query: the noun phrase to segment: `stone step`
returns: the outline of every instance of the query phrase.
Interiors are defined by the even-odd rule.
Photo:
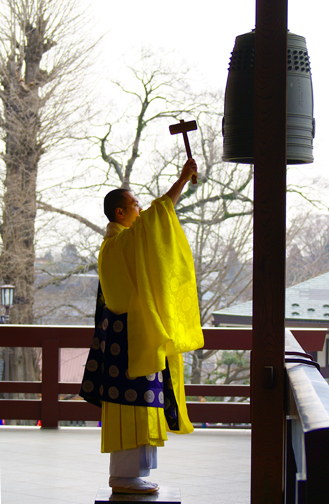
[[[126,494],[112,493],[112,489],[108,486],[103,485],[99,489],[95,500],[95,504],[102,504],[110,502],[114,503],[115,502],[119,503],[132,504],[152,503],[163,504],[181,504],[181,497],[179,488],[171,487],[161,487],[157,493],[151,494]]]

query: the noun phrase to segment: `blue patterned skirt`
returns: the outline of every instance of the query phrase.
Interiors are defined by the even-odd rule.
[[[119,315],[113,314],[105,305],[100,310],[98,305],[96,309],[95,320],[96,324],[95,331],[85,368],[83,379],[79,395],[92,404],[101,407],[102,401],[111,402],[126,405],[142,406],[164,408],[167,421],[171,430],[178,430],[178,408],[172,386],[168,364],[165,370],[144,377],[130,378],[128,371],[127,313]]]

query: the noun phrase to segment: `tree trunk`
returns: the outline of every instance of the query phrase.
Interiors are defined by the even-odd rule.
[[[202,363],[203,359],[202,358],[203,354],[203,350],[201,349],[197,349],[199,350],[195,350],[192,354],[193,358],[192,367],[191,384],[200,384],[201,382],[202,370]]]
[[[36,187],[38,163],[42,150],[38,137],[40,131],[38,83],[39,67],[43,51],[42,21],[36,30],[27,23],[26,30],[27,45],[17,55],[16,48],[12,46],[12,53],[8,59],[6,73],[3,77],[3,92],[2,97],[6,127],[6,136],[5,141],[6,149],[4,157],[6,168],[5,190],[3,213],[2,236],[3,246],[1,258],[2,277],[5,282],[15,285],[15,305],[11,310],[11,323],[33,324],[33,293],[35,252],[34,247],[34,230],[36,214]],[[23,53],[25,57],[25,74],[27,81],[21,74]]]
[[[34,27],[26,21],[25,27],[25,45],[18,48],[14,37],[6,68],[2,68],[2,91],[1,96],[3,104],[5,139],[5,153],[3,157],[6,166],[5,193],[3,203],[3,220],[1,228],[2,250],[0,262],[2,282],[15,286],[14,304],[10,312],[10,322],[17,324],[33,324],[33,294],[35,249],[36,187],[38,163],[42,150],[42,145],[39,139],[40,128],[39,111],[40,107],[39,92],[40,61],[45,50],[44,31],[45,25],[41,14]],[[39,379],[40,373],[36,363],[35,350],[26,348],[11,348],[10,352],[9,379],[21,381]],[[25,74],[21,74],[24,60]]]

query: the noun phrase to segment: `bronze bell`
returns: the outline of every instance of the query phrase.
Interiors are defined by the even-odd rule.
[[[238,163],[253,164],[254,136],[254,72],[255,30],[249,33],[236,37],[235,44],[230,60],[228,77],[225,94],[223,124],[222,128],[223,140],[223,160]],[[315,121],[313,117],[313,94],[310,63],[305,38],[288,32],[287,79],[287,164],[301,164],[313,162],[313,140],[315,133]]]

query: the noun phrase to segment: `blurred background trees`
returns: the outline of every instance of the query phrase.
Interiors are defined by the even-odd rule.
[[[113,187],[124,187],[133,191],[145,207],[154,199],[165,193],[176,179],[186,159],[183,138],[170,136],[168,126],[182,118],[196,117],[199,131],[190,133],[190,141],[193,155],[198,162],[199,176],[198,185],[188,184],[175,209],[190,243],[195,261],[202,324],[211,323],[211,312],[220,307],[250,296],[251,269],[252,199],[251,195],[252,177],[252,166],[226,164],[221,161],[222,146],[221,123],[223,111],[223,99],[221,93],[196,92],[189,86],[188,71],[167,67],[163,59],[143,50],[136,65],[128,68],[127,82],[113,83],[123,96],[120,102],[125,104],[122,113],[109,111],[107,131],[105,136],[91,139],[100,149],[103,166],[94,179],[94,183],[89,189],[96,193],[101,189],[104,196]],[[74,219],[81,224],[81,215],[75,215]],[[93,228],[92,222],[85,223],[89,230]],[[53,213],[62,211],[53,207]],[[100,228],[99,234],[105,232]]]
[[[96,85],[92,85],[92,55],[96,44],[88,39],[88,21],[79,3],[74,0],[6,0],[0,15],[0,126],[2,149],[0,173],[2,183],[0,232],[1,238],[0,275],[2,283],[15,284],[15,304],[11,312],[11,323],[92,324],[97,284],[97,254],[107,223],[102,211],[103,196],[113,188],[124,187],[134,191],[145,208],[155,198],[165,193],[178,175],[186,159],[183,140],[180,135],[171,137],[168,126],[181,120],[197,119],[198,130],[189,135],[193,155],[199,167],[198,185],[187,185],[176,207],[177,214],[188,238],[194,256],[202,325],[211,325],[213,311],[251,298],[252,219],[253,205],[252,189],[253,167],[222,162],[222,135],[223,95],[221,91],[204,90],[194,81],[188,68],[164,52],[142,49],[118,76],[106,76],[106,86],[101,85],[102,73],[95,73]],[[290,285],[328,270],[328,221],[326,215],[314,215],[300,210],[290,219],[287,240],[287,281]],[[34,379],[39,372],[33,353],[24,356],[25,348],[12,352],[12,379]],[[213,355],[199,351],[193,357],[193,381],[202,379],[202,363]],[[316,201],[306,187],[290,186],[290,190],[305,200]]]
[[[87,117],[88,109],[85,92],[81,94],[82,77],[93,47],[76,31],[83,28],[82,18],[78,10],[78,3],[73,0],[8,0],[2,2],[0,18],[0,135],[3,147],[1,155],[1,192],[2,196],[0,230],[1,237],[0,274],[1,282],[15,286],[15,302],[10,314],[12,323],[29,324],[34,323],[35,237],[38,191],[37,181],[43,157],[50,154],[55,145],[63,148],[70,138],[77,135]],[[10,380],[32,380],[38,377],[39,371],[33,350],[17,348],[10,352]]]

